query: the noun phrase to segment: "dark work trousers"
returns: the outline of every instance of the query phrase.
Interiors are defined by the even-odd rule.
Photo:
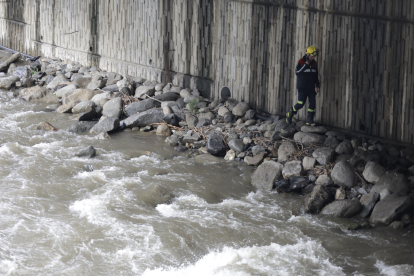
[[[293,109],[295,112],[301,109],[302,109],[306,102],[307,98],[309,98],[309,105],[308,112],[315,112],[316,104],[316,93],[315,88],[311,89],[298,89],[298,100],[297,104],[293,107]]]

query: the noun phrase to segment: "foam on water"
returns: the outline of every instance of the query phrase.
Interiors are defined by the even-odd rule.
[[[381,275],[394,276],[413,276],[414,274],[414,266],[405,264],[403,265],[398,265],[388,266],[383,262],[379,261],[374,265],[378,268]]]
[[[330,255],[321,245],[314,241],[301,241],[292,245],[281,245],[273,243],[268,246],[257,246],[241,248],[237,249],[229,247],[224,247],[220,252],[211,252],[202,258],[194,264],[178,268],[160,268],[151,270],[149,269],[144,272],[143,276],[181,275],[179,276],[192,275],[206,276],[263,275],[278,275],[282,276],[301,275],[339,275],[345,275],[340,267],[336,266],[329,261]]]

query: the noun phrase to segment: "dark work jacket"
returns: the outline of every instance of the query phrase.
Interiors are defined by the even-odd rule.
[[[303,57],[303,58],[299,60],[296,67],[297,83],[297,88],[300,89],[313,89],[316,87],[320,87],[320,83],[318,77],[318,72],[317,63],[314,59],[309,66],[306,62],[306,56]]]

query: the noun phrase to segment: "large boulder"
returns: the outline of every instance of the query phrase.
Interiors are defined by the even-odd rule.
[[[283,165],[279,163],[272,161],[265,161],[260,165],[252,175],[251,180],[252,185],[258,189],[267,190],[271,190],[273,187],[275,180],[277,180],[281,175],[283,167]]]
[[[410,209],[413,205],[412,198],[406,196],[400,197],[394,194],[388,196],[384,199],[378,202],[375,206],[372,212],[370,219],[371,223],[377,224],[378,223],[386,224],[388,225],[394,221],[397,220]]]
[[[31,69],[29,67],[25,66],[18,66],[20,67],[16,67],[13,73],[13,75],[18,77],[20,79],[31,77]]]
[[[278,161],[281,162],[286,162],[292,154],[297,152],[298,150],[296,144],[292,142],[288,141],[281,144],[278,150]]]
[[[72,108],[72,113],[74,114],[83,113],[89,105],[90,106],[95,106],[95,103],[91,101],[83,101],[79,103]]]
[[[101,107],[98,107],[93,104],[89,104],[84,110],[80,116],[79,115],[78,121],[91,121],[99,118],[101,115],[100,111],[96,110]]]
[[[7,76],[0,76],[0,89],[5,89],[7,90],[13,87],[20,79],[19,77],[15,76],[11,76],[5,75]]]
[[[102,111],[102,115],[107,117],[111,117],[120,118],[122,110],[123,105],[123,101],[122,98],[118,97],[117,97],[113,99],[104,104]]]
[[[357,200],[347,199],[343,199],[345,200],[338,200],[333,202],[326,206],[322,209],[321,214],[322,214],[335,217],[347,218],[352,217],[356,215],[360,212],[362,208],[361,203]]]
[[[67,83],[69,81],[67,77],[66,79],[66,76],[62,74],[58,75],[48,84],[46,88],[54,91],[60,84]]]
[[[5,72],[7,71],[9,66],[13,63],[21,58],[21,54],[19,53],[15,53],[8,58],[2,63],[0,65],[0,72]]]
[[[99,122],[91,129],[89,133],[94,134],[99,134],[105,132],[109,132],[114,131],[118,129],[120,125],[119,119],[118,118],[108,117]]]
[[[290,161],[285,164],[282,171],[283,177],[285,179],[290,178],[296,176],[301,176],[303,173],[303,169],[301,161]]]
[[[320,135],[313,133],[297,132],[294,136],[294,140],[297,142],[304,144],[324,144],[325,140],[325,136]]]
[[[68,132],[77,133],[85,133],[90,131],[97,122],[91,121],[81,121],[69,127]]]
[[[324,165],[332,162],[333,160],[334,154],[334,150],[328,147],[323,147],[321,148],[317,148],[312,154],[313,156],[319,164]]]
[[[51,90],[47,90],[45,87],[35,86],[34,87],[22,89],[19,94],[24,100],[29,101],[39,102],[46,103],[58,103],[59,99],[55,96]]]
[[[66,97],[73,93],[77,88],[76,85],[72,84],[70,84],[56,91],[56,96],[60,98]]]
[[[138,127],[142,127],[150,125],[156,123],[161,123],[164,116],[164,114],[161,108],[154,108],[156,109],[151,109],[146,111],[135,114],[129,117],[122,121],[128,129],[129,128]]]
[[[377,183],[382,176],[385,175],[386,171],[386,169],[379,164],[371,161],[367,163],[363,172],[363,177],[369,182],[373,183]]]
[[[376,184],[372,187],[371,192],[381,193],[382,190],[387,189],[393,194],[397,194],[398,195],[403,196],[408,194],[410,189],[407,178],[402,174],[398,173],[394,173],[390,172],[391,173],[387,173],[380,178]]]
[[[305,212],[308,213],[319,213],[325,205],[331,201],[332,201],[333,197],[329,190],[329,188],[323,185],[317,185],[313,188],[312,192],[305,197],[305,203],[304,201],[305,208]]]
[[[134,102],[130,104],[125,108],[126,116],[131,116],[140,112],[143,112],[151,109],[160,107],[161,105],[161,103],[152,99],[145,99],[145,100],[138,102]]]
[[[331,177],[335,184],[341,186],[349,188],[351,188],[355,186],[357,182],[357,179],[355,170],[349,162],[345,161],[339,161],[334,167],[331,173]]]
[[[109,101],[112,97],[114,93],[112,92],[106,91],[108,92],[99,93],[101,94],[97,94],[90,100],[94,102],[96,106],[102,106],[100,107],[104,106],[100,104],[105,103],[107,102],[105,101]]]
[[[82,101],[87,101],[91,100],[94,96],[100,93],[99,91],[95,91],[86,89],[78,89],[74,91],[73,92],[73,93],[67,96],[62,98],[62,103],[65,104],[74,103],[76,104]]]
[[[136,88],[135,93],[135,98],[146,98],[146,96],[154,96],[155,92],[155,87],[149,86],[140,86]]]
[[[206,146],[207,150],[207,152],[211,154],[211,155],[220,156],[224,156],[226,153],[226,146],[224,142],[224,139],[221,133],[214,131],[208,137]]]
[[[250,108],[249,104],[245,102],[239,102],[232,110],[232,114],[236,116],[241,117],[245,116],[246,113]]]
[[[90,82],[86,87],[86,89],[92,90],[99,89],[103,88],[105,85],[106,84],[106,80],[103,79],[101,75],[95,74],[92,78]]]
[[[364,218],[369,216],[375,205],[380,199],[380,195],[379,194],[375,192],[371,192],[370,194],[363,195],[360,200],[360,201],[362,205],[362,209],[359,215]]]

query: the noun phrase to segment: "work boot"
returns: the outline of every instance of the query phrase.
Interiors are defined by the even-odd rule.
[[[315,112],[308,112],[307,116],[307,120],[306,125],[311,126],[315,126],[316,124],[315,125],[313,118],[314,120]]]
[[[292,122],[293,116],[296,115],[297,112],[293,110],[293,107],[286,115],[286,122],[289,124],[293,123]]]

